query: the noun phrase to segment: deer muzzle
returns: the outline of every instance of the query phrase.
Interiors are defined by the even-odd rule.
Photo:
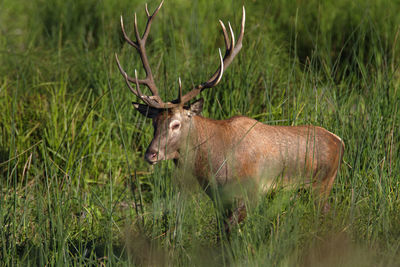
[[[162,153],[159,152],[161,151],[157,151],[152,149],[148,149],[145,154],[145,160],[149,163],[153,165],[157,163],[159,161],[163,159],[163,157]]]

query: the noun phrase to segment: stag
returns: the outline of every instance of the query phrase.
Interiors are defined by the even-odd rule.
[[[338,172],[344,149],[344,143],[339,137],[323,128],[315,126],[273,126],[264,124],[244,116],[235,116],[226,120],[216,120],[201,116],[203,105],[203,98],[190,102],[205,89],[215,87],[220,82],[224,72],[242,48],[245,24],[245,10],[243,6],[240,33],[236,43],[233,30],[229,22],[229,34],[223,22],[219,20],[222,30],[226,51],[223,58],[219,49],[220,65],[210,79],[196,86],[186,94],[182,96],[182,86],[179,78],[178,99],[165,103],[159,95],[147,57],[145,46],[153,20],[162,6],[162,1],[151,15],[146,5],[147,22],[144,33],[140,36],[135,13],[134,22],[135,42],[127,36],[121,15],[121,26],[125,41],[138,50],[146,75],[145,79],[139,79],[135,69],[135,77],[130,77],[123,69],[116,54],[116,60],[119,70],[131,92],[139,98],[144,104],[133,102],[134,107],[143,115],[153,120],[154,136],[145,153],[145,158],[148,163],[155,164],[163,160],[173,159],[178,166],[184,166],[190,170],[210,197],[215,200],[220,199],[223,206],[227,210],[225,227],[228,232],[231,223],[242,221],[246,215],[246,208],[242,201],[244,193],[250,196],[257,195],[258,191],[264,191],[279,185],[285,186],[300,185],[311,186],[325,203]],[[146,85],[153,95],[146,95],[141,92],[140,85]]]

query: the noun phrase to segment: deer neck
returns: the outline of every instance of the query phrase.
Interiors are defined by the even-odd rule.
[[[182,144],[178,152],[181,156],[184,154],[191,154],[191,156],[195,156],[199,153],[212,153],[216,151],[221,151],[220,148],[226,141],[226,138],[223,137],[226,132],[226,124],[222,121],[211,119],[196,115],[192,117],[186,136],[183,140]]]

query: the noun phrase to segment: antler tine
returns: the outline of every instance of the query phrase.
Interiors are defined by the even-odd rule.
[[[178,81],[179,85],[178,98],[178,103],[181,103],[182,101],[182,86],[181,79],[179,76]]]
[[[138,95],[139,98],[143,100],[142,95],[143,97],[143,95],[140,89],[140,83],[139,85],[137,71],[135,68],[135,80],[136,88]],[[125,75],[126,76],[126,80],[128,80],[127,77],[129,76]]]
[[[137,20],[137,16],[135,11],[134,16],[134,29],[135,33],[136,41],[138,44],[139,45],[138,50],[142,49],[141,48],[140,46],[141,40],[140,34],[138,29]]]
[[[221,50],[222,49],[219,49],[220,65],[220,72],[218,76],[217,75],[217,80],[214,82],[216,83],[212,82],[210,83],[213,83],[213,86],[217,85],[220,81],[222,78],[224,70],[224,61],[222,57]]]
[[[115,58],[120,72],[123,77],[124,77],[129,89],[130,89],[132,93],[133,93],[139,97],[138,91],[131,87],[131,86],[129,82],[129,77],[122,67],[119,61],[117,54],[115,52]]]
[[[211,88],[217,85],[220,81],[225,70],[231,63],[237,54],[238,54],[242,47],[242,42],[244,34],[245,22],[245,9],[243,5],[242,11],[242,15],[241,28],[238,40],[235,45],[235,37],[230,23],[228,23],[229,28],[230,32],[231,38],[229,38],[226,28],[224,24],[221,20],[219,21],[222,29],[226,50],[223,60],[221,55],[221,51],[219,51],[220,61],[220,65],[219,67],[209,80],[197,86],[190,91],[181,98],[182,104],[189,101],[197,95],[203,90],[207,88]]]
[[[229,37],[227,33],[226,28],[224,24],[220,19],[219,21],[223,32],[225,44],[226,50],[226,52],[227,54],[230,49],[230,46]]]
[[[122,31],[125,39],[129,44],[137,49],[138,49],[138,47],[137,43],[133,42],[128,36],[126,33],[125,29],[124,28],[123,18],[121,14],[120,18],[120,22]]]
[[[145,9],[147,16],[148,19],[150,16],[148,9],[148,5],[146,2],[145,7]]]
[[[243,13],[242,17],[241,26],[241,30],[238,40],[238,45],[240,42],[240,46],[242,44],[243,36],[244,36],[245,22],[246,16],[245,12],[245,8],[243,5],[242,10],[242,15]]]
[[[234,48],[235,46],[235,38],[233,30],[231,26],[230,22],[228,22],[229,30],[230,28],[231,38],[231,42],[230,49]]]
[[[162,0],[158,7],[156,9],[151,16],[150,16],[146,3],[146,7],[145,7],[148,20],[146,26],[144,33],[142,38],[144,41],[145,42],[148,36],[151,26],[153,18],[155,17],[162,6],[164,2],[164,0]]]

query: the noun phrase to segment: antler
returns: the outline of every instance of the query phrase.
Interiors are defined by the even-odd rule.
[[[231,63],[237,54],[238,54],[242,47],[242,42],[244,34],[245,22],[245,9],[243,5],[242,12],[242,17],[240,34],[237,42],[235,45],[235,37],[230,23],[228,22],[231,38],[229,38],[226,28],[223,22],[219,20],[223,32],[226,50],[223,60],[222,58],[220,49],[219,52],[220,59],[221,61],[220,66],[209,80],[197,86],[190,91],[181,98],[181,102],[185,103],[189,101],[196,96],[203,90],[207,88],[211,88],[217,85],[220,81],[225,70]]]
[[[145,30],[142,37],[140,35],[137,24],[137,17],[135,12],[134,17],[134,26],[136,41],[132,41],[128,36],[124,28],[123,19],[121,15],[121,27],[124,37],[128,44],[136,48],[140,56],[146,75],[146,79],[138,79],[136,69],[135,72],[135,78],[129,77],[122,67],[119,61],[117,54],[115,54],[116,61],[119,69],[121,73],[124,77],[127,85],[132,92],[144,102],[148,105],[155,108],[169,108],[179,105],[171,102],[165,103],[163,102],[159,95],[157,87],[154,81],[153,75],[151,70],[147,56],[145,47],[151,26],[153,20],[162,6],[164,1],[163,0],[153,13],[151,16],[149,12],[146,4],[145,8],[147,16],[147,22]],[[143,94],[140,89],[140,84],[146,85],[150,90],[153,96],[148,96]],[[136,89],[131,86],[131,83],[135,83]]]
[[[202,90],[216,86],[220,81],[225,70],[231,63],[242,47],[242,42],[244,33],[245,19],[245,9],[243,5],[243,10],[240,35],[237,43],[235,45],[235,37],[230,23],[228,22],[231,37],[230,39],[225,26],[221,20],[219,21],[223,32],[226,50],[224,57],[222,59],[221,50],[219,50],[220,66],[209,80],[197,86],[182,97],[182,88],[180,78],[179,79],[179,88],[178,99],[168,103],[163,102],[159,95],[152,73],[146,53],[145,46],[152,22],[154,18],[163,4],[163,0],[151,16],[146,3],[145,8],[148,20],[146,26],[143,36],[141,37],[138,29],[136,12],[134,18],[134,25],[136,41],[132,41],[127,35],[125,31],[122,16],[121,17],[121,27],[125,40],[138,51],[144,68],[146,73],[146,79],[138,79],[136,69],[135,72],[135,78],[128,76],[121,66],[121,65],[116,54],[115,55],[117,64],[120,71],[124,78],[127,85],[132,92],[150,107],[162,109],[182,106],[199,94]],[[140,84],[146,85],[150,89],[152,96],[143,95],[140,89]],[[132,87],[131,83],[135,83],[136,89]]]

